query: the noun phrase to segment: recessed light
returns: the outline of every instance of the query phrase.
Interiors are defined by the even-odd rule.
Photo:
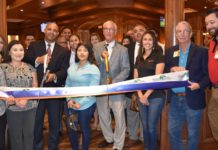
[[[20,8],[20,12],[23,12],[25,10],[21,9]]]
[[[207,9],[207,6],[204,6],[204,9]]]
[[[44,5],[45,3],[45,1],[42,1],[41,4]]]

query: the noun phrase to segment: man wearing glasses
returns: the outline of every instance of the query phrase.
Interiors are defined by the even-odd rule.
[[[187,87],[173,88],[168,91],[169,95],[169,102],[170,100],[168,119],[169,119],[168,130],[170,139],[171,149],[174,150],[176,149],[181,150],[185,147],[182,140],[182,128],[184,123],[186,122],[186,127],[188,132],[187,137],[187,141],[186,150],[198,150],[199,128],[203,110],[205,107],[205,88],[209,85],[209,81],[207,64],[208,60],[207,55],[207,49],[203,47],[198,46],[191,42],[192,32],[192,28],[189,23],[185,21],[182,21],[177,24],[176,29],[176,37],[178,41],[178,45],[169,48],[166,52],[165,66],[166,72],[175,72],[179,71],[188,70],[189,72],[189,84]]]
[[[126,48],[115,41],[115,36],[117,32],[117,25],[112,21],[108,21],[103,24],[103,33],[105,40],[101,42],[94,45],[93,50],[95,52],[95,56],[101,73],[101,84],[107,84],[116,83],[124,80],[128,77],[130,68],[129,63],[129,59],[128,52]],[[103,148],[111,144],[114,150],[122,150],[124,144],[126,127],[124,110],[125,106],[125,98],[124,94],[114,94],[116,95],[101,96],[97,98],[97,107],[99,114],[100,124],[105,140],[101,142],[98,146],[99,148]],[[115,120],[115,128],[114,133],[111,124],[111,116],[110,109],[113,112]],[[108,59],[108,63],[104,60]]]

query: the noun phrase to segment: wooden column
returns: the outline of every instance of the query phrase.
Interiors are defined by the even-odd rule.
[[[165,47],[166,49],[176,44],[176,30],[175,32],[176,25],[178,22],[184,20],[184,0],[165,0],[165,19],[166,23],[165,30]],[[160,138],[160,149],[163,150],[170,150],[169,140],[168,135],[168,105],[165,105],[164,109],[161,116],[161,124],[160,133],[161,131]]]
[[[6,4],[6,0],[0,0],[0,21],[1,19],[0,24],[0,33],[7,41],[7,15]]]
[[[176,35],[175,30],[176,24],[180,21],[184,20],[184,0],[165,0],[165,22],[166,20],[165,34],[166,48],[170,47],[171,46],[176,44]]]

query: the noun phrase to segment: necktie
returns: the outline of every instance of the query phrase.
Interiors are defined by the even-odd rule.
[[[51,45],[50,44],[46,45],[48,46],[47,50],[47,54],[50,59],[51,55]]]

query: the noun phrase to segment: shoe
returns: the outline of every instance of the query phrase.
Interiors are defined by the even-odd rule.
[[[140,141],[138,140],[132,140],[130,139],[126,141],[125,140],[124,147],[132,147],[138,144],[140,144]]]
[[[104,148],[111,144],[113,144],[113,142],[108,142],[105,140],[103,141],[102,142],[98,144],[98,148]]]

